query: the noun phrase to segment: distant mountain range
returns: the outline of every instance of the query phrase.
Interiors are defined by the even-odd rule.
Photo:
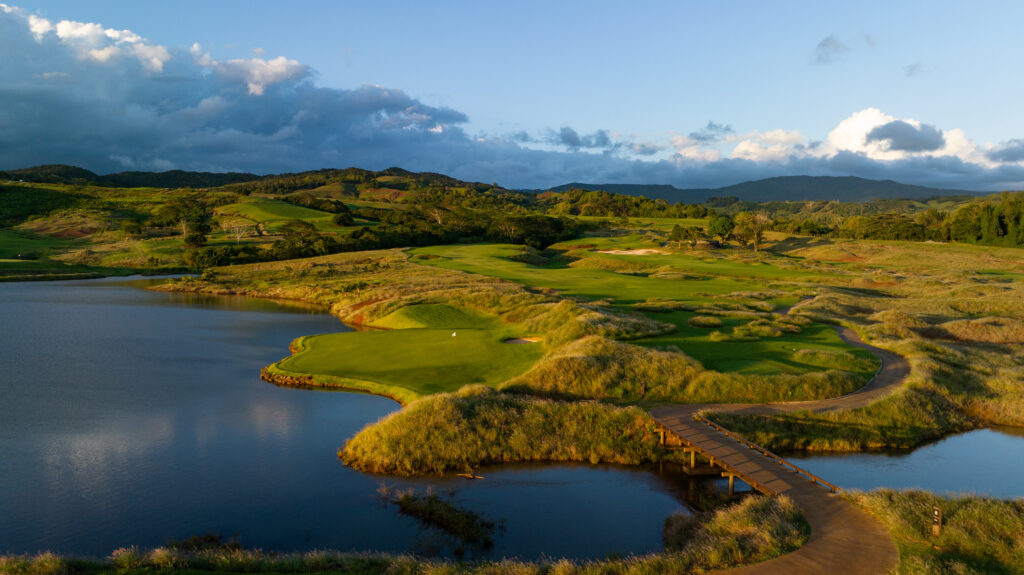
[[[614,184],[590,184],[574,182],[550,189],[557,192],[571,189],[600,190],[612,193],[667,200],[671,202],[702,203],[713,197],[722,198],[734,197],[742,201],[760,202],[779,201],[833,201],[856,202],[877,199],[919,199],[939,196],[978,195],[990,193],[928,187],[904,184],[890,180],[873,180],[855,177],[803,176],[785,176],[745,182],[720,188],[704,188],[682,189],[669,185]]]
[[[105,175],[99,175],[87,169],[71,166],[57,164],[7,171],[0,171],[0,180],[8,180],[44,183],[79,184],[91,184],[114,187],[144,187],[167,188],[196,187],[215,187],[235,183],[258,180],[263,177],[254,174],[242,173],[189,172],[178,170],[162,172],[124,172]]]
[[[710,198],[724,198],[752,202],[789,201],[833,201],[856,202],[877,199],[918,199],[943,196],[975,196],[990,193],[909,185],[889,180],[873,180],[855,177],[803,176],[785,176],[745,182],[720,188],[704,188],[682,189],[669,185],[622,184],[591,184],[574,182],[550,189],[557,192],[571,189],[600,190],[612,193],[667,200],[671,202],[704,203]],[[259,175],[248,173],[191,172],[176,170],[161,172],[125,172],[101,175],[79,167],[63,165],[47,165],[0,172],[0,180],[73,184],[92,184],[115,187],[202,188],[306,174],[322,173],[326,170],[284,175]],[[397,168],[390,168],[380,174],[411,174]]]

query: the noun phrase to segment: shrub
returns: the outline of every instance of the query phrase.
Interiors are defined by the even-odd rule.
[[[132,546],[115,549],[111,555],[110,558],[114,566],[117,570],[131,570],[141,568],[144,564],[144,556],[137,547]]]
[[[713,316],[694,316],[687,320],[688,325],[693,327],[708,328],[715,328],[723,326],[723,321],[717,317]]]

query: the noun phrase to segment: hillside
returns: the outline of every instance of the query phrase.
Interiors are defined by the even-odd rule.
[[[719,188],[702,188],[682,189],[669,185],[616,184],[588,184],[575,182],[552,188],[552,192],[572,189],[601,190],[613,193],[668,200],[674,202],[704,202],[713,197],[734,197],[744,201],[762,202],[794,200],[799,201],[834,201],[855,202],[876,199],[902,198],[913,199],[957,195],[979,195],[983,193],[960,190],[935,188],[905,184],[889,180],[873,180],[854,177],[804,176],[786,176],[746,182]]]

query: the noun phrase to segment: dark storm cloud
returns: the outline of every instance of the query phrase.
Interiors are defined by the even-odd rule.
[[[726,136],[735,132],[729,124],[720,124],[710,121],[701,130],[689,133],[688,137],[692,140],[704,144],[710,144],[720,141]]]
[[[589,149],[608,149],[616,146],[609,134],[606,130],[598,130],[590,134],[584,135],[580,135],[577,131],[570,127],[566,126],[561,128],[558,132],[551,132],[546,140],[550,143],[565,147],[571,150],[577,150],[582,148]]]
[[[990,151],[985,156],[992,161],[1001,162],[1015,162],[1024,161],[1024,140],[1020,139],[1011,139],[998,148]]]
[[[923,124],[918,127],[904,121],[896,120],[874,128],[866,135],[866,142],[888,141],[888,148],[892,150],[912,152],[922,152],[939,150],[945,146],[945,139],[942,131],[931,125]]]
[[[838,61],[845,52],[849,51],[849,47],[836,38],[833,34],[822,39],[816,46],[813,57],[813,63],[820,65],[829,64]]]

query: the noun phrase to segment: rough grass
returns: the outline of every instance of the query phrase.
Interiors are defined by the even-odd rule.
[[[687,320],[687,324],[692,327],[705,328],[715,328],[720,327],[724,324],[720,318],[713,316],[703,316],[699,315],[690,318]]]
[[[757,496],[748,497],[736,504],[704,515],[675,514],[666,519],[664,530],[666,548],[692,559],[691,570],[697,572],[711,571],[746,562],[752,557],[766,560],[799,548],[805,543],[810,533],[810,527],[804,519],[801,511],[789,497],[783,495],[772,498]]]
[[[592,402],[562,402],[511,395],[480,386],[468,386],[456,393],[435,395],[421,399],[365,428],[348,441],[338,454],[346,464],[363,471],[409,476],[467,471],[486,464],[525,461],[580,461],[594,463],[636,464],[663,460],[667,454],[659,447],[654,420],[645,412],[635,407],[623,408]]]
[[[851,374],[834,370],[801,374],[781,374],[771,375],[724,373],[704,370],[698,362],[677,351],[663,351],[631,345],[597,336],[589,336],[577,340],[555,351],[529,371],[503,384],[502,388],[514,392],[571,399],[594,398],[621,401],[639,401],[699,403],[710,402],[754,402],[817,399],[848,393],[864,383],[860,378]]]
[[[859,492],[847,492],[845,496],[867,510],[884,523],[897,542],[900,553],[900,563],[896,573],[908,575],[939,573],[976,574],[989,573],[1024,574],[1024,500],[1002,500],[970,495],[945,497],[922,491],[897,491],[884,489],[867,493]],[[932,510],[936,506],[942,510],[943,522],[941,533],[937,538],[931,535]]]

